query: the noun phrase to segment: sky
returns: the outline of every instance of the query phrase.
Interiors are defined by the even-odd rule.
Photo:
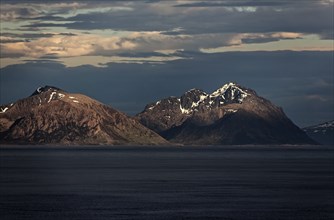
[[[283,108],[288,117],[299,126],[303,127],[334,119],[334,93],[333,54],[334,50],[333,17],[334,0],[255,0],[191,1],[177,0],[161,1],[157,0],[129,1],[116,0],[102,1],[65,1],[51,0],[37,1],[1,0],[0,19],[1,23],[0,48],[0,104],[7,104],[30,95],[37,87],[47,85],[55,86],[72,93],[83,93],[130,115],[141,112],[147,104],[169,96],[179,96],[193,87],[211,92],[229,82],[235,82],[245,87],[252,88],[261,96]]]

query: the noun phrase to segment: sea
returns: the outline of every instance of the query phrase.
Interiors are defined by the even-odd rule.
[[[118,147],[108,146],[0,146],[0,219],[5,220],[58,220],[74,219],[78,220],[159,219],[181,220],[190,219],[263,220],[287,219],[292,220],[321,220],[334,219],[334,147],[318,146],[198,146],[194,147],[166,146],[155,147],[135,146]]]

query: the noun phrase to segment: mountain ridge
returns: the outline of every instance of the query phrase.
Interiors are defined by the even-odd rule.
[[[253,90],[234,83],[230,82],[210,93],[194,88],[187,91],[179,97],[172,96],[146,105],[145,109],[134,117],[130,117],[85,95],[68,93],[61,89],[51,86],[39,87],[28,97],[11,104],[0,106],[0,143],[33,144],[94,145],[98,144],[109,145],[165,145],[170,143],[185,145],[217,145],[272,144],[317,144],[311,139],[286,116],[282,108],[276,106],[268,100],[261,97]]]
[[[330,121],[324,122],[319,124],[310,126],[303,128],[304,132],[306,132],[308,135],[310,137],[316,141],[324,145],[334,145],[334,120],[332,120]]]
[[[230,82],[219,88],[210,94],[198,89],[191,89],[179,97],[169,97],[147,105],[143,111],[136,116],[141,123],[161,135],[168,140],[176,143],[189,144],[208,144],[212,145],[227,144],[316,144],[286,116],[282,108],[276,106],[269,101],[261,97],[253,90],[239,85],[239,84]]]
[[[98,144],[109,145],[124,145],[129,144],[148,145],[157,144],[161,145],[168,144],[168,142],[149,129],[143,126],[136,120],[128,116],[85,95],[69,93],[55,87],[46,86],[39,88],[30,96],[9,105],[1,106],[0,119],[0,143],[11,144],[37,144],[94,145]]]

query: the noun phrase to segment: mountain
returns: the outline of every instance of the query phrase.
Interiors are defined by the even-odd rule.
[[[0,106],[0,144],[38,144],[83,145],[99,144],[112,145],[132,144],[137,145],[165,144],[169,143],[154,132],[141,125],[138,121],[112,108],[86,96],[81,94],[72,94],[55,87],[47,86],[37,89],[32,95],[9,105],[4,106]]]
[[[311,138],[324,145],[334,145],[334,120],[327,122],[317,125],[307,127],[303,129]]]
[[[169,97],[147,105],[143,111],[136,116],[142,124],[155,131],[168,140],[172,142],[187,144],[206,144],[211,145],[232,144],[316,144],[311,139],[286,116],[281,108],[277,107],[267,100],[257,95],[255,91],[241,86],[235,83],[228,83],[210,94],[198,89],[192,89],[188,91],[180,97]]]

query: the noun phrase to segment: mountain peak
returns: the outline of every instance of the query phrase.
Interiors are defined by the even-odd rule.
[[[117,145],[122,144],[146,145],[157,144],[168,144],[165,140],[152,131],[143,126],[136,120],[122,113],[87,96],[80,94],[67,93],[58,88],[50,86],[39,87],[30,97],[21,99],[9,105],[4,106],[0,106],[0,144],[68,144],[73,145],[82,144],[86,145],[95,144]]]
[[[63,90],[56,87],[52,86],[45,85],[44,87],[39,87],[33,92],[31,96],[37,95],[42,93],[45,92],[51,91],[54,92],[58,92],[63,91]]]
[[[164,99],[152,104],[142,112],[136,116],[142,124],[153,130],[172,142],[187,144],[286,144],[315,143],[302,131],[288,119],[281,108],[274,105],[269,101],[257,95],[254,90],[243,87],[238,84],[233,82],[229,82],[210,94],[198,89],[192,89],[185,93],[179,98],[169,99]]]
[[[182,112],[187,114],[193,111],[194,108],[198,107],[200,103],[208,97],[208,94],[201,90],[197,89],[192,89],[188,91],[180,97],[180,108]]]
[[[303,129],[308,135],[319,143],[326,145],[333,145],[334,143],[334,120],[326,122],[320,124],[307,127]]]
[[[180,98],[172,97],[160,100],[154,103],[147,105],[145,109],[150,110],[154,110],[159,111],[159,109],[168,107],[172,102],[173,108],[183,114],[188,116],[202,109],[213,109],[218,108],[224,105],[231,104],[241,104],[244,100],[244,99],[252,94],[256,94],[256,93],[242,87],[236,83],[231,82],[224,85],[220,88],[216,90],[211,94],[209,94],[200,89],[193,88],[185,92]],[[158,106],[161,108],[154,108]],[[251,93],[248,92],[251,91]]]
[[[239,85],[235,83],[231,82],[224,85],[220,88],[214,91],[210,96],[211,99],[216,99],[217,97],[221,97],[220,101],[222,104],[225,103],[231,103],[233,102],[238,103],[242,103],[242,101],[251,94],[247,93],[246,89],[244,89]]]
[[[234,82],[230,82],[225,84],[220,88],[236,87],[240,87],[240,85]]]

